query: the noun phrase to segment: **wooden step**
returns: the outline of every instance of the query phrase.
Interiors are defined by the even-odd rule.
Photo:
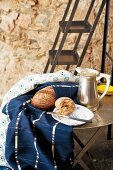
[[[49,52],[49,53],[51,65],[55,64],[56,65],[76,65],[78,61],[79,57],[78,53],[76,52],[71,51],[73,50],[62,50],[61,53],[57,58],[55,62],[56,63],[52,63],[54,62],[54,58],[57,52],[57,50],[52,51],[51,49]]]
[[[73,21],[72,20],[71,25],[69,29],[68,33],[89,33],[91,29],[91,24],[90,26],[89,22],[81,21]],[[63,33],[65,32],[66,24],[67,26],[67,21],[63,22],[61,21],[59,22],[60,26],[60,27]]]

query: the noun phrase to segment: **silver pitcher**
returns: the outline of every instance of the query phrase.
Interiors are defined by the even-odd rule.
[[[79,81],[78,96],[77,94],[78,101],[80,104],[85,106],[89,108],[90,110],[95,111],[98,109],[99,105],[99,101],[104,97],[108,90],[110,83],[110,75],[101,73],[99,74],[100,73],[96,70],[87,68],[83,68],[77,67],[76,70],[79,74]],[[98,82],[101,78],[105,78],[106,80],[106,88],[104,92],[101,96],[98,95],[97,88],[97,80]]]

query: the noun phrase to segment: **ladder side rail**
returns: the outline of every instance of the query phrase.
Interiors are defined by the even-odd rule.
[[[95,1],[96,0],[92,0],[89,8],[85,18],[85,21],[88,21],[90,15],[94,5]]]
[[[87,22],[91,13],[92,9],[94,5],[95,0],[92,0],[88,10],[86,16],[84,20],[86,21],[84,22]],[[74,47],[73,50],[74,54],[76,50],[77,50],[79,42],[80,42],[81,37],[83,33],[79,33],[79,34]],[[70,66],[69,64],[66,68],[66,70],[69,70]]]
[[[111,77],[111,84],[113,87],[113,58],[108,54],[110,53],[106,52],[107,57],[108,57],[112,64]]]
[[[112,64],[112,69],[111,76],[112,74],[111,80],[111,84],[113,87],[113,66]]]
[[[91,13],[92,9],[94,5],[95,0],[92,0],[88,10],[85,18],[85,22],[87,22]],[[77,48],[81,38],[82,34],[81,32],[78,37],[74,47],[73,50],[75,52]]]
[[[108,27],[109,20],[110,6],[110,0],[106,0],[106,4],[105,17],[105,23],[104,21],[105,25],[104,23],[104,29],[103,42],[102,56],[101,68],[101,72],[104,72],[105,66],[106,55],[107,41]]]
[[[46,73],[48,69],[50,63],[50,59],[48,58],[46,65],[44,69],[43,73]]]
[[[69,63],[66,67],[66,70],[69,70],[70,66],[70,65]]]
[[[64,22],[66,18],[69,11],[70,5],[71,7],[72,0],[68,0],[70,1],[68,3],[65,11],[63,17],[61,21]]]
[[[77,66],[78,68],[81,64],[83,60],[85,54],[87,50],[88,46],[90,42],[94,32],[97,24],[101,15],[102,12],[106,2],[106,0],[103,0],[101,4],[100,8],[98,12],[95,20],[89,35],[88,37],[85,45],[83,51],[79,60],[77,64]],[[75,70],[74,74],[77,74]]]
[[[69,11],[70,5],[71,7],[72,0],[69,0],[64,13],[62,20],[65,21],[66,18]],[[52,47],[52,51],[54,51],[58,42],[61,32],[61,31],[60,27],[59,29],[56,36],[54,43]],[[50,62],[50,58],[48,58],[47,63],[46,65],[43,73],[46,73],[48,69]]]
[[[76,0],[73,8],[69,19],[67,22],[66,26],[65,27],[64,33],[67,32],[68,34],[68,31],[72,23],[72,21],[74,17],[76,11],[80,0]]]
[[[71,23],[73,19],[75,13],[79,3],[79,0],[76,0],[73,7],[69,20],[67,23],[67,25],[66,25],[64,33],[59,47],[53,60],[52,67],[50,71],[51,72],[53,72],[55,68],[56,64],[56,60],[58,56],[59,56],[61,52],[65,41],[70,27],[71,25]]]
[[[86,15],[85,19],[84,19],[86,23],[88,21],[90,14],[94,5],[95,0],[92,0]],[[74,54],[76,50],[77,50],[79,42],[80,42],[81,37],[83,33],[79,33],[79,34],[74,47],[73,50]],[[71,65],[67,65],[66,70],[69,70],[70,66]]]
[[[66,18],[69,11],[70,5],[71,7],[72,0],[69,0],[66,8],[62,19],[62,22],[64,22]],[[52,49],[52,51],[55,50],[59,37],[60,37],[61,29],[59,28],[58,32],[55,39]]]
[[[111,61],[113,65],[113,59],[109,54],[107,51],[106,53],[105,53],[110,60],[111,60]]]

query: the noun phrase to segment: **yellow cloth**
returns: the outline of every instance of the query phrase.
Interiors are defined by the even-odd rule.
[[[104,84],[99,84],[101,85],[97,86],[97,89],[99,93],[103,93],[105,91],[106,85]],[[109,88],[107,92],[107,95],[112,95],[113,93],[113,86],[109,86]]]

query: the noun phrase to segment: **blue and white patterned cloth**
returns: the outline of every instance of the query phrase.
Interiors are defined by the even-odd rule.
[[[58,71],[54,73],[37,74],[27,76],[19,81],[13,86],[12,87],[6,94],[3,99],[3,101],[1,105],[1,111],[2,109],[6,103],[8,103],[11,99],[26,93],[27,92],[28,92],[33,89],[34,89],[36,83],[37,84],[42,84],[48,82],[78,82],[78,76],[76,76],[72,73],[68,71],[64,70],[59,70],[61,71]]]
[[[5,158],[5,153],[4,155],[5,151],[5,148],[6,134],[9,122],[7,119],[7,116],[4,114],[0,113],[0,166],[6,166],[6,167],[10,165],[8,164]],[[0,169],[1,170],[1,167]]]
[[[5,166],[0,166],[0,170],[11,170],[11,169]]]
[[[1,166],[4,166],[4,168],[9,167],[10,167],[5,158],[5,146],[6,134],[9,122],[10,122],[6,115],[2,114],[2,110],[5,104],[9,103],[10,100],[16,97],[26,93],[35,88],[35,84],[40,84],[48,82],[48,81],[53,82],[66,82],[64,81],[72,82],[76,82],[78,81],[78,77],[74,75],[70,72],[65,70],[61,70],[55,73],[37,74],[26,76],[26,77],[22,79],[13,86],[6,94],[3,99],[3,101],[0,110],[0,126],[1,124],[0,130],[0,134],[2,134],[0,138],[0,165],[3,170],[3,167]]]
[[[35,93],[39,90],[45,87],[50,85],[54,88],[57,98],[64,96],[72,98],[73,100],[76,99],[77,90],[76,83],[72,83],[68,82],[68,83],[63,82],[51,83],[50,82],[42,85],[38,85],[38,87],[31,91],[25,94],[15,98],[10,101],[3,109],[3,113],[8,114],[11,121],[8,128],[7,132],[6,143],[6,149],[5,153],[7,161],[12,168],[16,170],[25,170],[29,169],[31,170],[35,169],[42,170],[61,170],[72,169],[73,157],[73,137],[72,133],[73,131],[73,127],[65,125],[53,119],[51,115],[47,115],[45,111],[39,110],[29,103],[24,103],[32,98]]]

